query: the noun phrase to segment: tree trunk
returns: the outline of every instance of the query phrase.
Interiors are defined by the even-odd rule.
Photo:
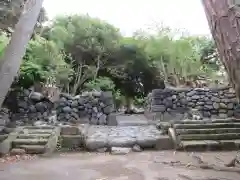
[[[238,100],[240,100],[240,2],[233,0],[202,0],[206,15],[212,35],[215,41],[218,50],[220,55],[220,58],[225,68],[230,80],[230,82],[235,89]]]
[[[19,70],[22,60],[23,57],[26,51],[26,48],[34,29],[34,27],[37,21],[43,2],[43,0],[28,0],[25,4],[24,9],[18,22],[15,27],[15,30],[9,43],[4,53],[3,59],[0,59],[2,63],[0,71],[0,106],[1,108],[3,102],[14,79],[14,78]]]

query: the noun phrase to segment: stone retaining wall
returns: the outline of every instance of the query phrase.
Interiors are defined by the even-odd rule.
[[[146,110],[145,114],[151,117],[151,116],[158,119],[161,118],[162,120],[177,119],[182,119],[187,118],[187,116],[193,112],[193,111],[203,118],[224,118],[236,116],[238,113],[238,109],[236,109],[237,101],[235,94],[232,88],[224,87],[225,88],[211,89],[204,88],[186,89],[172,89],[168,88],[164,89],[156,89],[152,91],[149,95],[147,99],[147,103]]]
[[[60,121],[68,121],[73,122],[86,123],[98,125],[104,125],[108,124],[108,115],[113,112],[114,108],[112,93],[110,92],[89,92],[73,97],[66,94],[61,94],[60,97],[59,101],[55,102],[58,118],[56,118]]]
[[[107,124],[108,116],[114,109],[112,93],[110,92],[86,92],[74,97],[68,94],[60,94],[59,100],[52,102],[46,97],[45,97],[40,93],[36,92],[32,92],[29,90],[25,90],[17,94],[15,102],[17,104],[12,111],[11,120],[15,122],[16,121],[21,123],[30,123],[38,121],[55,121],[54,123],[59,122],[67,122],[74,123],[78,122],[81,123],[98,124],[103,125]],[[54,119],[53,112],[57,112],[56,113],[57,118]]]
[[[12,110],[10,105],[10,111],[12,112],[11,119],[12,121],[16,121],[20,120],[22,121],[19,125],[23,122],[25,123],[31,121],[37,121],[42,120],[47,121],[49,116],[51,112],[54,107],[54,103],[50,101],[47,97],[44,97],[41,93],[37,92],[31,92],[31,90],[26,89],[22,91],[17,93],[16,97],[11,98],[15,100],[16,106],[14,106],[14,110],[13,108]]]

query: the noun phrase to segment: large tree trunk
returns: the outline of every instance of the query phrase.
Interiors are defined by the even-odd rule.
[[[240,3],[234,3],[238,1],[232,0],[202,0],[206,15],[212,35],[216,43],[216,45],[220,55],[220,58],[228,74],[230,81],[232,85],[235,89],[238,100],[240,99],[240,7]]]
[[[2,62],[0,69],[0,107],[1,107],[4,100],[13,81],[19,70],[22,60],[23,57],[26,51],[26,48],[34,29],[34,27],[37,21],[43,2],[43,0],[28,0],[25,4],[24,9],[18,22],[15,27],[15,31],[12,36],[12,37],[4,53],[3,59],[0,59]]]

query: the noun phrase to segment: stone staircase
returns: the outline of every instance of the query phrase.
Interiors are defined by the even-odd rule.
[[[0,145],[6,138],[7,140],[8,135],[8,131],[7,133],[6,130],[4,126],[0,126]]]
[[[240,119],[217,119],[215,120],[191,120],[173,121],[170,123],[170,127],[168,132],[170,136],[174,143],[175,149],[180,150],[192,151],[203,150],[231,150],[238,149],[240,144]]]
[[[40,127],[34,126],[28,126],[30,127],[25,127],[20,130],[19,131],[16,137],[12,142],[12,148],[10,153],[13,154],[21,154],[25,153],[30,154],[47,154],[53,152],[56,148],[58,140],[58,138],[60,134],[60,129],[56,127],[48,126],[38,126]]]

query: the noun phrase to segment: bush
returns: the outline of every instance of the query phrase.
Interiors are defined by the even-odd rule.
[[[94,90],[99,91],[112,91],[113,93],[115,86],[114,82],[109,78],[107,77],[100,77],[98,78],[94,81],[90,81],[84,84],[84,87],[85,89],[90,91]]]
[[[142,97],[138,98],[140,97],[135,97],[133,101],[135,102],[133,102],[135,106],[139,107],[143,107],[145,103],[145,98]]]

